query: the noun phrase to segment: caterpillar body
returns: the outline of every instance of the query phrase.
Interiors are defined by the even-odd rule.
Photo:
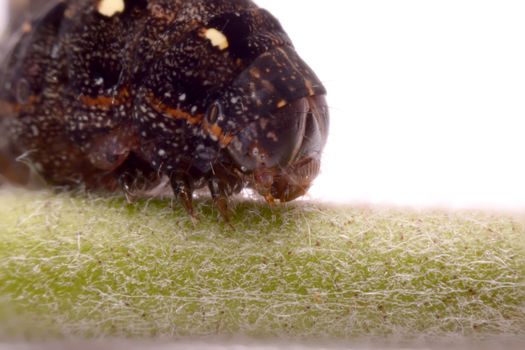
[[[319,171],[321,154],[327,138],[329,121],[324,88],[317,76],[298,55],[279,22],[270,13],[248,0],[72,0],[59,2],[42,16],[23,25],[20,38],[4,60],[0,69],[0,172],[4,179],[21,184],[27,183],[31,168],[52,185],[73,186],[81,184],[93,189],[122,190],[130,196],[139,188],[154,187],[162,177],[168,178],[174,192],[189,212],[193,213],[192,197],[194,190],[207,187],[219,211],[226,217],[228,198],[246,187],[252,188],[270,202],[276,201],[287,202],[305,194]]]

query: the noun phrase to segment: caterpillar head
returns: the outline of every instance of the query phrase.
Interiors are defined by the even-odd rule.
[[[269,201],[277,200],[287,202],[304,195],[319,172],[321,155],[328,133],[329,119],[325,97],[325,90],[313,72],[289,46],[274,49],[260,56],[244,71],[235,80],[230,88],[212,103],[205,116],[205,127],[209,134],[218,141],[242,173],[246,174],[252,187]]]

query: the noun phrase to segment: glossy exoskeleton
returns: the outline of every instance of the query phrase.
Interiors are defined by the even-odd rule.
[[[192,197],[194,190],[207,186],[220,212],[227,218],[227,198],[245,187],[252,187],[268,201],[290,201],[306,193],[319,171],[321,154],[327,137],[329,122],[324,88],[314,73],[297,54],[290,40],[277,20],[269,13],[247,0],[71,0],[59,2],[40,18],[25,23],[20,31],[21,37],[5,59],[0,72],[0,172],[4,179],[21,184],[27,183],[33,170],[52,185],[84,185],[88,188],[114,190],[120,187],[130,196],[138,188],[154,187],[162,177],[168,177],[174,191],[189,212],[193,214]]]

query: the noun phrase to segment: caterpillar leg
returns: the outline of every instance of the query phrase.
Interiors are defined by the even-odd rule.
[[[177,175],[172,175],[171,180],[170,178],[172,188],[174,193],[177,198],[182,204],[190,216],[195,219],[196,217],[194,213],[193,200],[193,189],[190,182],[186,176],[175,174]]]

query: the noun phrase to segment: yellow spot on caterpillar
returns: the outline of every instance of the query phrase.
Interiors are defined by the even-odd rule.
[[[269,139],[274,140],[272,141],[277,142],[279,140],[277,136],[274,132],[270,132],[265,136]]]
[[[124,0],[100,0],[97,6],[97,11],[102,15],[107,17],[111,17],[118,13],[124,12],[125,6]]]
[[[260,79],[261,77],[261,72],[255,67],[250,70],[250,74],[257,79]]]
[[[315,94],[315,93],[314,89],[313,84],[310,80],[306,79],[305,80],[305,85],[308,91],[309,96],[314,96]]]
[[[280,100],[277,105],[278,108],[281,108],[286,106],[287,105],[287,101],[283,100]]]
[[[228,48],[229,47],[229,43],[227,37],[220,31],[214,28],[211,28],[204,31],[204,37],[211,41],[212,45],[215,47],[219,48],[220,50],[224,50]]]
[[[27,21],[23,23],[22,28],[23,33],[28,33],[32,31],[32,26],[30,22]]]

